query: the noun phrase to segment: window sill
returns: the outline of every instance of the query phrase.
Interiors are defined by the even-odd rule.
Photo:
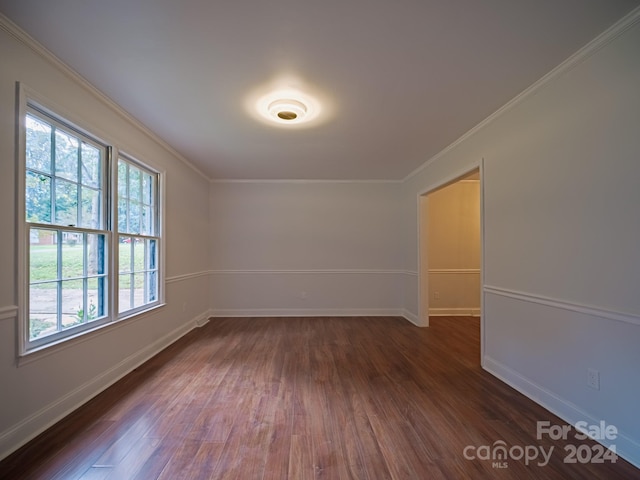
[[[93,329],[79,333],[75,335],[26,351],[17,358],[17,366],[20,367],[40,360],[51,355],[75,346],[86,341],[95,339],[97,337],[110,332],[155,313],[166,305],[165,303],[160,303],[140,312],[136,312],[108,323],[97,326]]]

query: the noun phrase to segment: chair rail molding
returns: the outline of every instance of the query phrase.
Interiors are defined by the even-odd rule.
[[[0,307],[0,321],[6,320],[10,320],[15,319],[18,313],[18,306],[14,305],[8,305],[10,306]]]
[[[609,310],[589,305],[529,293],[493,286],[485,285],[483,289],[484,293],[505,297],[527,302],[589,315],[601,318],[628,323],[636,325],[640,325],[640,315]]]

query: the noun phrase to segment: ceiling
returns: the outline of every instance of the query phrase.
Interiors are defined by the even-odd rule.
[[[638,5],[640,0],[333,0],[316,1],[300,0],[180,0],[0,0],[0,11],[178,151],[211,179],[400,180],[518,94]],[[257,118],[250,103],[254,97],[283,83],[315,96],[321,103],[321,115],[305,129],[269,125]]]

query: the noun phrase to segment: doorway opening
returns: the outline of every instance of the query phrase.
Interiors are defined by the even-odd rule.
[[[449,180],[428,189],[419,195],[419,318],[421,326],[429,326],[431,317],[480,317],[481,359],[483,354],[482,289],[482,188],[481,165]]]

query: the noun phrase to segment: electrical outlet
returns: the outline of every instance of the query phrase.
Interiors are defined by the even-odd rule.
[[[439,298],[440,300],[440,293],[439,291],[435,291],[434,294],[434,299],[438,300]]]
[[[592,388],[596,390],[600,390],[600,374],[598,370],[593,369],[589,368],[587,371],[587,385]]]
[[[303,299],[307,299],[308,297],[308,295],[306,291],[301,291],[300,294],[300,298]]]

